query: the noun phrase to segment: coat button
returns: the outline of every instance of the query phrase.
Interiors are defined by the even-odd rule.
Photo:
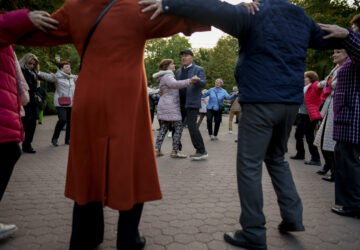
[[[165,11],[168,11],[169,10],[169,6],[166,5],[164,8]]]

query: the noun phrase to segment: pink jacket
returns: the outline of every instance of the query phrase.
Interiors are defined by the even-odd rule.
[[[169,70],[167,71],[161,71],[153,75],[154,79],[155,77],[159,83],[160,88],[162,92],[162,96],[160,98],[157,108],[157,116],[159,120],[170,121],[181,121],[182,119],[180,108],[180,104],[179,89],[184,88],[190,85],[190,79],[177,81],[174,77],[174,74]]]
[[[0,143],[13,142],[19,142],[23,140],[23,130],[20,112],[21,108],[21,104],[18,87],[20,87],[24,102],[26,102],[26,95],[25,88],[21,79],[21,75],[17,74],[15,54],[11,44],[20,39],[25,34],[35,29],[35,28],[28,16],[28,10],[16,10],[18,11],[4,12],[0,12]]]
[[[321,114],[319,109],[322,103],[322,101],[320,97],[322,92],[322,89],[318,87],[319,82],[317,81],[311,84],[307,90],[305,94],[305,101],[306,105],[310,118],[310,120],[317,120],[322,118]]]

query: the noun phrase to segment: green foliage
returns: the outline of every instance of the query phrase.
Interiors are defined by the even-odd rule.
[[[191,49],[191,46],[187,38],[177,34],[169,38],[153,39],[148,41],[146,46],[145,53],[145,63],[147,79],[155,83],[155,80],[151,77],[154,73],[158,72],[158,66],[162,59],[173,59],[175,64],[177,68],[181,66],[181,58],[179,54],[181,50],[187,49]]]
[[[206,72],[207,80],[207,84],[206,88],[214,87],[215,79],[220,78],[223,80],[224,84],[223,88],[227,90],[227,91],[231,91],[233,86],[237,86],[234,76],[234,70],[237,58],[239,48],[237,39],[227,35],[223,35],[218,41],[215,47],[208,51],[208,60],[204,61],[203,66]]]
[[[336,24],[345,27],[349,27],[349,23],[354,15],[358,14],[360,7],[360,0],[355,0],[353,6],[349,5],[347,0],[316,0],[318,1],[310,0],[289,0],[293,3],[304,8],[308,15],[312,17],[315,22],[322,23]],[[322,80],[330,71],[334,66],[332,62],[331,55],[334,53],[331,51],[321,51],[309,49],[308,52],[308,57],[306,61],[306,66],[307,70],[311,70],[316,71]]]
[[[47,1],[39,0],[0,0],[0,8],[1,10],[5,10],[7,11],[16,9],[27,8],[30,10],[43,10],[47,11],[51,13],[60,7],[65,1],[66,0],[45,0]]]
[[[72,70],[74,74],[77,74],[79,70],[78,68],[80,60],[77,51],[73,45],[65,45],[63,46],[53,47],[49,48],[29,47],[15,46],[15,51],[19,60],[25,53],[33,53],[38,57],[41,71],[48,72],[56,72],[58,63],[61,61],[69,61],[72,66]],[[0,0],[0,9],[8,11],[16,9],[27,8],[30,10],[44,10],[50,13],[54,12],[57,9],[66,1],[64,0],[49,0],[45,1],[41,0]],[[48,91],[54,91],[53,85],[49,84],[47,90]]]
[[[233,75],[234,67],[237,58],[238,50],[238,44],[236,39],[229,36],[223,36],[214,48],[210,49],[201,48],[199,49],[193,49],[194,55],[194,62],[198,65],[204,67],[208,83],[206,87],[209,88],[213,87],[216,78],[222,78],[224,81],[224,88],[230,91],[236,83]],[[175,35],[170,38],[150,40],[147,44],[145,52],[145,63],[147,78],[154,83],[154,79],[152,79],[152,74],[158,72],[158,66],[161,60],[166,58],[173,59],[177,68],[182,66],[179,52],[182,50],[191,48],[188,38],[179,35]]]
[[[53,99],[54,97],[54,92],[48,92],[47,94],[47,98],[45,102],[44,116],[45,115],[52,115],[57,114],[57,111],[54,105]]]

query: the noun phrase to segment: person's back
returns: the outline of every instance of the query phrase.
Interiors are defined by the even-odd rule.
[[[308,48],[323,49],[341,47],[340,40],[322,40],[326,33],[307,15],[303,9],[292,4],[285,0],[260,0],[259,11],[254,15],[250,15],[245,7],[216,0],[162,0],[161,5],[155,3],[158,8],[157,13],[161,13],[161,8],[167,13],[184,16],[208,25],[212,25],[237,38],[239,42],[240,51],[235,73],[239,91],[239,101],[242,105],[242,115],[239,122],[237,161],[237,174],[238,188],[241,205],[240,223],[243,230],[224,233],[224,240],[231,244],[249,249],[267,249],[266,238],[265,217],[262,210],[263,205],[262,180],[262,164],[264,161],[270,175],[278,200],[282,220],[278,228],[281,233],[285,233],[305,230],[302,221],[302,204],[292,177],[289,165],[284,156],[286,152],[288,138],[299,107],[303,100],[303,76]],[[139,4],[155,4],[152,0],[147,0]]]
[[[253,16],[242,6],[214,0],[203,1],[199,0],[173,0],[169,1],[163,0],[165,12],[184,16],[208,25],[212,25],[237,38],[241,49],[235,71],[235,76],[239,89],[239,101],[246,103],[294,103],[301,104],[303,100],[303,74],[305,70],[305,61],[308,48],[323,49],[334,48],[338,41],[321,39],[325,34],[313,20],[305,13],[304,9],[290,3],[286,0],[262,0],[259,5],[260,11]]]

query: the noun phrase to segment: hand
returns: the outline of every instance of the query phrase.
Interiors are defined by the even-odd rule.
[[[155,11],[151,17],[150,19],[152,20],[156,18],[159,15],[165,11],[163,11],[162,0],[140,0],[138,3],[141,5],[145,5],[148,6],[141,10],[144,13],[150,11],[155,10]]]
[[[260,11],[259,7],[258,7],[260,3],[258,2],[253,2],[247,3],[248,2],[243,2],[238,5],[245,7],[248,11],[250,14],[255,15],[256,12]]]
[[[239,95],[239,91],[236,91],[235,94],[237,97]]]
[[[58,21],[52,18],[50,18],[50,14],[44,11],[32,11],[28,13],[29,20],[30,19],[36,28],[46,33],[48,29],[49,30],[57,30],[58,28]]]
[[[190,83],[193,83],[191,84],[195,83],[201,79],[196,75],[194,76],[190,79]]]
[[[345,38],[349,35],[349,31],[348,30],[337,25],[325,24],[323,24],[319,23],[320,28],[325,31],[329,33],[329,34],[323,37],[323,39],[336,38]]]
[[[238,5],[245,7],[247,9],[250,14],[255,15],[255,12],[261,11],[260,10],[258,7],[260,3],[258,2],[251,2],[249,3],[243,2]]]
[[[162,89],[161,91],[160,89],[158,93],[161,97],[163,94]]]

